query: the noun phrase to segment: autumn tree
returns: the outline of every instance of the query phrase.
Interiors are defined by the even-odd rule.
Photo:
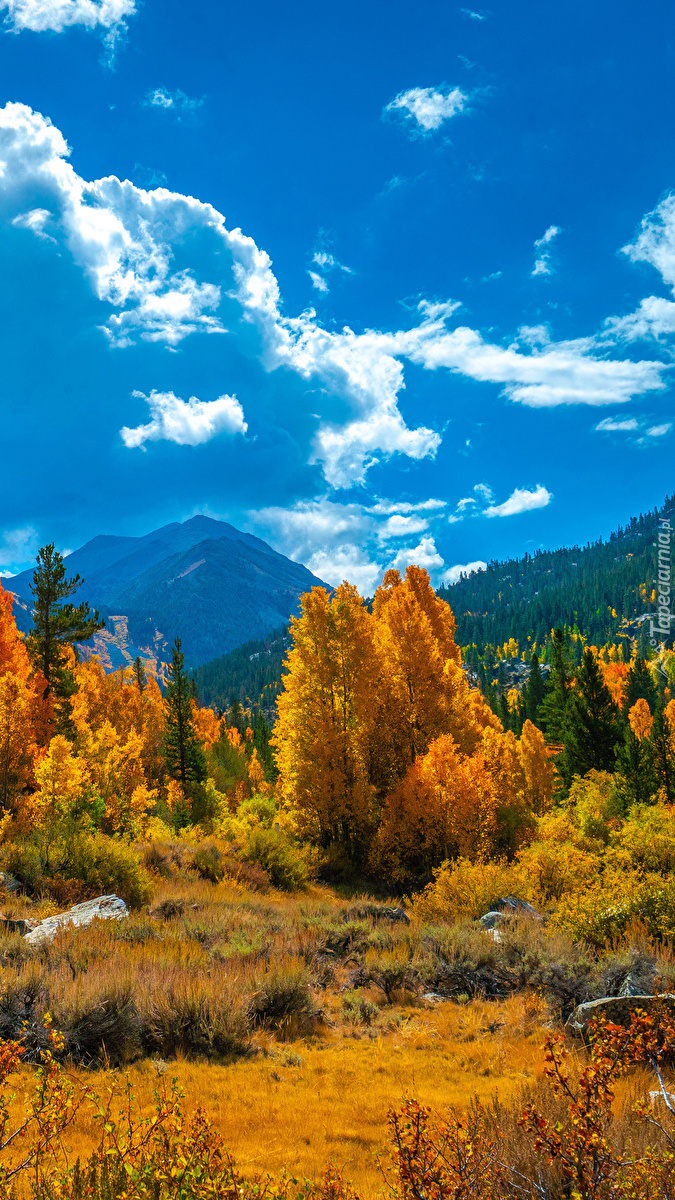
[[[655,771],[650,738],[653,726],[653,719],[647,700],[641,696],[628,711],[628,721],[624,731],[623,741],[617,747],[615,765],[617,776],[617,785],[626,809],[635,804],[648,803],[654,800],[657,789],[657,780]]]
[[[195,730],[190,681],[185,669],[180,637],[176,637],[172,651],[172,659],[168,669],[165,702],[166,728],[164,738],[164,755],[167,774],[180,784],[184,799],[192,796],[196,786],[204,783],[207,777],[207,767],[204,752]]]
[[[36,688],[36,681],[31,677],[30,664],[24,641],[17,629],[13,614],[13,596],[0,585],[0,809],[15,812],[20,793],[31,784],[37,752],[37,735],[41,729],[42,706]]]
[[[285,664],[284,689],[278,699],[278,717],[272,741],[279,773],[279,791],[283,802],[293,810],[300,833],[325,847],[338,843],[354,858],[361,857],[373,820],[373,789],[369,777],[369,761],[377,698],[377,679],[372,620],[355,587],[344,582],[330,597],[326,589],[316,588],[302,597],[302,616],[290,619],[293,644]]]
[[[67,579],[62,556],[51,543],[39,550],[31,587],[34,599],[33,628],[27,639],[27,649],[34,667],[40,671],[45,680],[44,699],[53,696],[58,703],[66,700],[76,691],[69,652],[77,643],[86,641],[106,624],[86,602],[75,605],[67,600],[76,593],[83,581],[78,574]]]
[[[371,850],[370,865],[375,872],[403,886],[427,881],[435,867],[445,860],[460,855],[473,859],[487,857],[494,848],[497,825],[498,796],[495,776],[487,768],[482,752],[468,757],[461,755],[451,735],[445,734],[432,742],[426,754],[417,758],[402,781],[385,801],[380,828]]]
[[[675,801],[675,701],[671,700],[665,708],[661,703],[656,705],[650,736],[650,747],[657,786],[663,790],[663,798],[668,805]]]
[[[398,571],[388,570],[373,600],[374,633],[379,675],[378,688],[377,740],[372,752],[371,777],[379,794],[384,796],[393,790],[419,756],[425,753],[433,740],[445,733],[451,734],[461,753],[470,754],[478,746],[483,728],[489,725],[499,726],[499,722],[490,711],[479,691],[470,687],[461,665],[461,653],[455,642],[455,622],[450,606],[435,595],[426,570],[410,565],[403,580]]]

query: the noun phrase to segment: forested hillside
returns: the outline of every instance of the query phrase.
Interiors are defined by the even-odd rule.
[[[457,640],[462,647],[475,644],[480,654],[488,643],[495,647],[512,638],[524,646],[529,638],[541,647],[554,627],[580,628],[589,642],[600,645],[617,637],[623,621],[632,621],[650,610],[656,570],[655,531],[659,517],[673,512],[675,494],[669,495],[661,508],[633,518],[627,526],[592,544],[527,554],[521,559],[490,563],[487,569],[438,592],[451,605],[457,624]]]

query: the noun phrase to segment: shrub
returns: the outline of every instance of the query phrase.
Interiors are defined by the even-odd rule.
[[[143,1039],[146,1051],[169,1057],[179,1051],[190,1056],[229,1057],[245,1053],[247,1046],[247,1029],[246,1012],[240,998],[226,989],[209,987],[206,981],[194,981],[187,982],[169,981],[167,986],[157,988],[146,1002],[143,1023]]]
[[[164,848],[155,843],[153,843],[143,848],[143,861],[146,869],[164,879],[170,878],[172,873],[172,865],[169,852]]]
[[[68,859],[62,870],[64,877],[81,883],[85,897],[114,893],[121,897],[130,908],[136,909],[148,902],[152,894],[152,882],[132,847],[115,839],[100,834],[95,837],[80,835],[73,840]]]
[[[518,864],[509,864],[503,859],[487,862],[474,862],[461,858],[453,862],[446,861],[434,871],[434,878],[423,891],[413,897],[412,909],[415,916],[423,922],[451,921],[463,916],[477,918],[483,915],[500,895],[514,894],[528,900],[533,891],[526,873]]]
[[[245,850],[244,858],[259,865],[267,874],[274,885],[288,891],[297,891],[306,888],[308,881],[308,872],[306,860],[301,850],[294,846],[287,836],[275,830],[259,827],[252,831]]]
[[[203,843],[194,853],[191,866],[196,870],[200,877],[213,883],[220,883],[226,874],[222,853],[214,843]]]
[[[254,989],[249,1002],[249,1016],[252,1027],[274,1028],[279,1026],[292,1017],[311,1018],[317,1015],[309,988],[309,979],[307,970],[301,960],[290,958],[280,964],[272,963],[254,976]]]
[[[138,1056],[141,1051],[141,1022],[134,996],[134,986],[128,982],[108,984],[100,993],[93,989],[84,995],[80,993],[72,1010],[58,1004],[53,1005],[53,1015],[58,1025],[66,1031],[66,1050],[76,1062],[86,1065],[107,1062],[116,1067]]]

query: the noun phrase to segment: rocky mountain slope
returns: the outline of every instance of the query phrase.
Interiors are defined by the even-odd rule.
[[[187,665],[193,667],[224,654],[248,640],[262,638],[285,623],[296,610],[300,595],[314,586],[326,586],[305,567],[289,560],[258,538],[242,532],[227,523],[199,515],[181,524],[173,523],[139,538],[100,535],[67,557],[66,566],[70,575],[80,574],[85,582],[80,594],[106,618],[106,628],[83,649],[85,653],[97,652],[108,669],[132,662],[139,653],[152,671],[167,659],[174,636],[181,637]],[[17,620],[23,630],[30,629],[32,569],[12,578],[8,585],[17,597]]]

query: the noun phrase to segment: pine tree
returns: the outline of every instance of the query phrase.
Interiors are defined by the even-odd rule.
[[[523,698],[525,705],[526,719],[537,725],[539,724],[539,711],[547,692],[546,683],[540,667],[539,659],[535,651],[531,654],[530,673],[526,684],[523,690]]]
[[[540,707],[540,720],[543,725],[548,743],[559,744],[563,742],[567,715],[567,708],[572,687],[573,673],[568,644],[565,634],[561,628],[556,628],[553,632],[551,647],[551,661],[550,688]]]
[[[618,745],[616,752],[616,772],[619,791],[627,809],[633,805],[653,802],[657,787],[656,779],[649,740],[639,738],[628,724],[625,729],[623,742]]]
[[[164,740],[164,755],[167,773],[170,777],[180,783],[184,797],[189,796],[194,786],[206,782],[207,768],[204,751],[196,735],[191,700],[190,682],[185,669],[180,638],[176,637],[172,651],[172,660],[168,669],[165,701],[166,729]]]
[[[613,771],[616,745],[620,735],[618,710],[604,681],[598,664],[591,650],[586,648],[583,653],[580,667],[567,705],[563,735],[564,750],[556,764],[568,787],[574,775],[585,776],[590,770]]]
[[[34,598],[33,628],[27,639],[26,645],[34,668],[41,672],[46,682],[43,699],[51,697],[56,701],[65,701],[77,690],[69,663],[69,647],[75,649],[76,643],[86,641],[106,625],[96,611],[91,611],[86,601],[78,605],[63,602],[77,591],[83,582],[79,574],[67,579],[62,556],[52,543],[40,549],[31,587]]]
[[[650,671],[644,658],[638,655],[631,663],[629,669],[625,687],[624,711],[627,713],[639,699],[645,699],[653,714],[658,695],[657,689]]]
[[[137,686],[139,692],[142,693],[146,687],[147,681],[147,677],[141,657],[138,655],[134,661],[133,670],[134,676]]]
[[[650,738],[650,745],[654,770],[658,786],[664,789],[666,803],[672,804],[675,800],[675,720],[672,719],[675,715],[672,711],[673,701],[665,709],[661,703],[656,706]]]

